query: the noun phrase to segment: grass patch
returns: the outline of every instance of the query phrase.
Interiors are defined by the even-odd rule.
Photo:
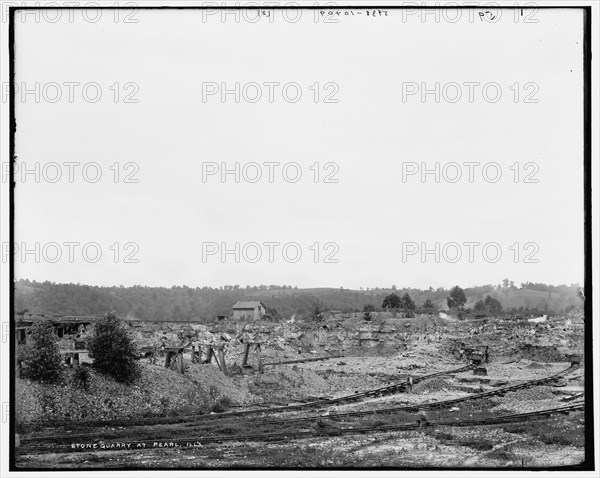
[[[504,449],[497,449],[489,452],[486,456],[489,458],[504,461],[512,461],[518,458],[517,457],[516,455]]]
[[[536,438],[545,444],[554,445],[583,447],[585,444],[585,430],[584,425],[579,421],[583,418],[583,414],[578,413],[571,416],[548,420],[504,425],[503,430],[509,433],[520,434],[527,434]]]
[[[216,413],[222,413],[226,411],[230,408],[231,408],[232,402],[230,398],[225,396],[223,396],[216,400],[216,402],[212,405],[211,410]]]
[[[454,442],[460,446],[464,446],[472,448],[480,451],[484,451],[491,450],[494,446],[492,442],[486,439],[480,438],[473,438],[470,437],[466,438],[458,439]]]
[[[436,430],[433,434],[433,437],[438,440],[443,441],[450,441],[454,440],[455,436],[450,433],[445,432]]]
[[[357,467],[364,466],[363,461],[354,454],[348,454],[331,446],[322,447],[318,446],[299,446],[291,453],[289,449],[285,448],[277,448],[269,450],[269,463],[284,467],[300,468],[349,467],[353,468]]]

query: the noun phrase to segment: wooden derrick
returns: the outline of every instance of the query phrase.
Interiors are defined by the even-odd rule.
[[[244,354],[242,364],[242,368],[249,367],[247,363],[248,361],[249,353],[251,345],[255,345],[254,349],[256,353],[258,365],[258,369],[259,373],[263,373],[264,367],[262,359],[261,347],[261,343],[257,342],[246,342],[245,345]]]
[[[184,348],[179,348],[165,348],[166,355],[164,364],[165,368],[175,368],[179,373],[183,374],[186,372],[184,371],[183,356]]]

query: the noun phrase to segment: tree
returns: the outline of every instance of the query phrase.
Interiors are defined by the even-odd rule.
[[[429,310],[433,310],[436,308],[431,300],[432,299],[426,299],[423,304],[422,308],[425,309]]]
[[[474,305],[473,310],[476,312],[484,312],[485,310],[485,304],[483,300],[478,300]]]
[[[396,309],[402,307],[402,301],[400,297],[396,294],[395,293],[391,293],[385,297],[382,304],[382,308],[387,309]]]
[[[366,304],[363,309],[363,318],[366,320],[371,320],[371,312],[375,311],[375,306],[372,304]]]
[[[500,301],[488,295],[485,299],[484,302],[487,311],[491,314],[498,314],[502,312],[502,305]]]
[[[318,321],[319,321],[323,319],[323,313],[322,307],[318,301],[314,305],[312,313],[312,319]]]
[[[447,299],[447,304],[450,310],[463,310],[465,304],[467,300],[463,289],[458,286],[451,289],[449,297]]]
[[[401,307],[407,310],[411,310],[414,311],[416,307],[415,303],[407,292],[402,296],[401,301]]]
[[[97,322],[95,326],[95,332],[88,344],[89,355],[93,360],[93,367],[103,374],[110,376],[118,382],[127,383],[132,383],[139,377],[140,371],[139,366],[136,361],[138,354],[137,348],[124,323],[110,312]]]
[[[31,328],[31,333],[29,337],[30,342],[24,346],[21,351],[22,357],[22,373],[23,377],[33,380],[48,383],[54,383],[60,381],[62,377],[63,366],[57,338],[54,333],[54,329],[52,323],[47,320],[42,320],[33,324]]]
[[[502,305],[500,301],[496,299],[489,295],[487,295],[484,300],[478,300],[474,305],[473,310],[477,312],[486,313],[493,315],[502,312]]]

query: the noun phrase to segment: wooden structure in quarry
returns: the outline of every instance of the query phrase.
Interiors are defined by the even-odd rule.
[[[258,368],[259,373],[262,373],[264,369],[264,366],[262,361],[261,344],[260,342],[246,342],[245,345],[243,359],[242,364],[242,368],[252,368],[248,364],[248,359],[251,346],[254,345],[254,350],[256,353]]]
[[[88,352],[85,346],[84,338],[90,326],[101,317],[97,316],[65,316],[54,314],[34,314],[26,312],[15,315],[15,343],[17,347],[27,344],[30,329],[36,322],[47,321],[51,323],[55,335],[58,341],[61,355],[63,356],[64,363],[71,367],[78,366],[82,362],[82,358],[89,363]],[[19,378],[21,369],[20,361],[16,358],[16,367],[17,375]]]
[[[224,346],[215,344],[208,344],[208,355],[206,361],[203,363],[211,363],[213,356],[220,370],[226,375],[228,375],[227,367],[225,362],[224,353]]]
[[[166,353],[164,367],[167,368],[175,368],[179,373],[184,374],[185,370],[184,371],[183,358],[183,353],[185,349],[184,347],[175,347],[171,348],[165,348]]]
[[[15,322],[16,345],[26,344],[27,340],[28,331],[35,322],[39,322],[43,320],[47,320],[51,322],[56,336],[59,340],[66,336],[75,336],[81,334],[100,317],[92,316],[61,316],[53,314],[33,314],[26,313],[22,314],[17,314]]]
[[[214,361],[219,369],[226,375],[230,375],[225,361],[224,344],[209,343],[207,344],[192,346],[192,363],[197,363],[210,364]],[[188,347],[172,347],[164,349],[166,353],[164,367],[173,369],[183,374],[185,373],[183,362],[183,354]],[[242,364],[242,369],[247,369],[254,368],[248,362],[250,351],[253,345],[257,363],[257,368],[260,374],[264,369],[262,358],[261,342],[247,342],[245,346]],[[202,346],[207,347],[206,359],[202,360]]]
[[[239,367],[233,363],[227,365],[225,356],[227,343],[234,339],[226,334],[220,341],[215,334],[209,334],[209,340],[200,340],[194,330],[169,331],[171,338],[167,340],[166,331],[158,343],[152,335],[157,333],[163,324],[144,330],[144,321],[128,317],[120,319],[133,328],[132,334],[139,348],[138,359],[148,359],[150,363],[157,364],[182,374],[187,373],[183,355],[194,364],[216,364],[220,371],[227,375],[239,371]],[[15,340],[17,347],[27,343],[30,328],[38,321],[47,320],[52,324],[65,363],[71,367],[91,362],[85,341],[93,332],[94,325],[103,316],[71,316],[52,314],[33,314],[25,312],[15,316]],[[241,370],[246,373],[256,371],[263,373],[265,365],[263,361],[262,346],[268,338],[268,332],[263,324],[245,324],[242,338],[238,337],[244,348]],[[233,313],[251,321],[263,318],[266,312],[264,304],[259,301],[237,302]]]
[[[190,346],[190,344],[177,347],[166,347],[162,349],[165,353],[164,367],[172,369],[182,374],[185,374],[185,369],[183,361],[183,355],[186,351],[191,349],[192,363],[211,364],[214,360],[219,369],[226,375],[229,374],[225,360],[224,345],[211,343],[209,344],[203,344],[207,348],[206,359],[202,360],[203,355],[202,350],[203,345],[197,345]],[[144,358],[149,358],[151,363],[156,363],[157,357],[156,358],[157,347],[143,347],[141,350]]]

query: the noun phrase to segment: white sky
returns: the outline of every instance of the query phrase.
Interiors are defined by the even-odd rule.
[[[272,22],[251,23],[214,15],[204,22],[200,10],[137,11],[137,23],[116,22],[108,10],[97,23],[63,19],[55,23],[27,21],[16,24],[16,86],[97,82],[104,96],[96,104],[84,101],[79,87],[71,104],[66,86],[62,86],[63,97],[56,104],[30,95],[16,104],[17,126],[16,150],[21,164],[100,163],[104,177],[97,183],[85,182],[78,167],[72,184],[63,165],[63,179],[55,183],[17,178],[15,236],[18,245],[76,242],[98,242],[104,255],[96,264],[85,260],[77,248],[72,264],[65,255],[55,264],[43,255],[16,256],[15,277],[99,285],[157,285],[290,284],[302,287],[376,286],[429,287],[499,283],[505,276],[517,282],[583,283],[583,100],[582,11],[538,10],[535,23],[516,22],[512,11],[505,11],[497,22],[469,21],[467,10],[456,24],[417,16],[402,20],[402,11],[389,11],[388,18],[344,17],[334,24],[315,23],[313,13],[305,10],[297,23],[286,22],[278,11]],[[297,184],[284,181],[278,168],[274,183],[219,182],[217,175],[202,183],[202,162],[248,163],[298,162],[304,175]],[[422,182],[415,175],[402,182],[402,163],[498,162],[503,178],[494,184],[485,181],[477,168],[474,182]],[[215,256],[202,261],[202,243],[298,242],[304,255],[297,264],[284,261],[279,247],[271,264],[264,246],[262,261],[234,263],[231,255],[225,264]],[[479,247],[471,264],[464,246],[462,260],[455,263],[416,256],[402,260],[402,242],[453,242],[499,243],[503,256],[496,264],[484,261]],[[303,96],[295,105],[285,101],[277,88],[274,102],[269,104],[265,85],[261,101],[235,103],[231,94],[223,104],[217,94],[202,102],[202,83],[299,83]],[[456,103],[415,95],[402,102],[402,84],[410,82],[427,85],[471,82],[500,84],[502,97],[496,104],[484,100],[479,86],[472,104],[464,97]],[[509,166],[516,162],[537,164],[537,184],[515,183]],[[337,163],[337,184],[313,183],[311,164]],[[113,182],[111,164],[137,163],[137,185]],[[311,84],[337,83],[336,103],[314,102]],[[137,263],[123,263],[123,247],[117,264],[109,247],[116,242],[138,244]],[[337,243],[336,263],[315,262],[311,244]],[[523,263],[523,243],[536,242],[538,263]],[[136,82],[138,103],[123,103],[123,85]],[[527,82],[538,84],[537,103],[523,103]],[[114,103],[110,85],[121,83],[119,103]],[[515,265],[510,246],[521,243],[521,256]],[[519,83],[522,94],[516,104],[510,86]]]

